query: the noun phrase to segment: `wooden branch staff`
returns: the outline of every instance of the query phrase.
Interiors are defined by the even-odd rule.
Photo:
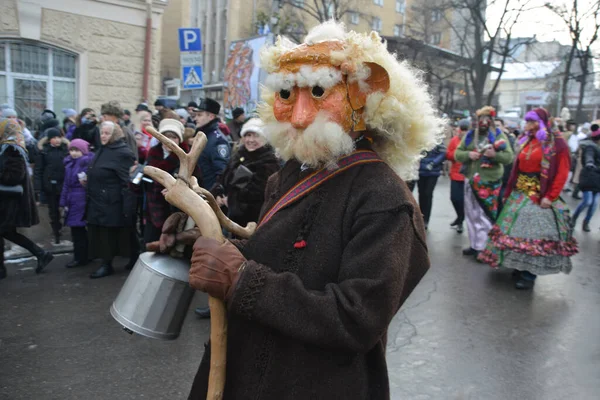
[[[191,217],[200,230],[202,236],[211,238],[224,243],[221,225],[236,235],[243,237],[249,237],[255,230],[257,224],[249,224],[245,229],[230,221],[221,211],[212,195],[207,191],[199,187],[197,181],[193,175],[199,157],[207,142],[207,138],[202,132],[198,132],[188,155],[175,143],[151,127],[147,127],[147,131],[178,156],[181,165],[176,179],[165,171],[149,166],[144,167],[144,173],[165,187],[167,191],[165,198],[168,202],[181,210]],[[222,400],[225,381],[227,326],[226,312],[224,303],[218,299],[209,296],[209,304],[211,315],[211,363],[208,386],[207,400]],[[207,197],[205,201],[202,196]]]

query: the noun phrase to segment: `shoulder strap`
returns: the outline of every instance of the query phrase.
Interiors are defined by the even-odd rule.
[[[315,172],[299,182],[295,185],[274,204],[264,215],[259,223],[259,227],[268,222],[278,211],[294,203],[308,194],[326,182],[334,177],[355,166],[368,163],[383,162],[375,152],[367,150],[356,151],[349,155],[341,158],[337,162],[338,168],[334,170],[324,168]]]

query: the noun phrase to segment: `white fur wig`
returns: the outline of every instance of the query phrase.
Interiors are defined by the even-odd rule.
[[[343,24],[330,21],[311,29],[304,42],[309,45],[325,41],[339,41],[343,43],[343,50],[331,52],[330,60],[333,67],[340,67],[343,74],[347,74],[349,82],[358,81],[361,89],[369,87],[365,80],[372,73],[364,63],[369,62],[378,64],[386,70],[390,79],[390,87],[387,93],[376,92],[368,96],[363,115],[368,131],[373,134],[374,148],[380,157],[403,179],[413,179],[416,175],[418,163],[424,150],[429,150],[442,140],[445,121],[437,116],[433,101],[422,78],[422,72],[411,67],[406,61],[400,62],[389,51],[377,33],[361,34],[352,31],[347,33]],[[273,107],[276,91],[294,84],[301,86],[319,84],[325,86],[333,86],[341,80],[337,73],[330,72],[336,68],[326,68],[323,72],[316,70],[311,74],[305,69],[296,74],[283,74],[279,72],[279,61],[281,56],[293,49],[295,45],[279,37],[276,44],[263,50],[261,57],[261,66],[272,76],[267,81],[267,86],[262,88],[262,97],[263,103],[259,108],[260,117],[266,124],[275,121]]]

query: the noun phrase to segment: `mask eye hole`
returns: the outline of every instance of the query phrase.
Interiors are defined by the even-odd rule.
[[[282,89],[279,93],[280,98],[284,100],[288,100],[290,98],[291,94],[290,90]]]
[[[318,86],[313,86],[315,87],[312,87],[311,93],[314,98],[320,98],[324,95],[325,91],[322,87]]]

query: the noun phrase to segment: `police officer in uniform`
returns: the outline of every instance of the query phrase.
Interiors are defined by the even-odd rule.
[[[207,137],[208,141],[206,146],[200,156],[198,162],[203,178],[203,187],[209,190],[215,185],[218,176],[222,174],[229,162],[230,156],[230,147],[227,140],[218,128],[219,120],[218,115],[220,111],[220,104],[216,101],[210,98],[200,99],[199,105],[195,110],[196,133],[201,130]]]

